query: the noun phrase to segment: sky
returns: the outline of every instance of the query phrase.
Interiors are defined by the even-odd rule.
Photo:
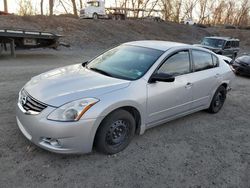
[[[8,9],[9,13],[16,13],[19,11],[17,11],[18,9],[20,0],[7,0],[8,4]],[[40,8],[40,0],[29,0],[32,1],[33,7],[37,9],[39,12]],[[55,12],[56,14],[65,13],[65,12],[62,6],[60,5],[59,7],[58,3],[55,4],[55,5],[57,12]],[[66,3],[64,3],[67,9],[72,10],[72,6],[70,2],[70,0],[61,0]],[[48,11],[48,0],[44,0],[44,12]],[[3,11],[4,9],[4,3],[3,5],[4,0],[0,0],[0,11]],[[110,6],[114,1],[115,0],[106,0],[106,6]],[[75,1],[78,2],[80,1]],[[59,1],[55,1],[57,2]],[[83,2],[85,2],[84,0]]]
[[[7,0],[8,2],[8,9],[9,13],[17,13],[18,11],[20,0]],[[38,11],[40,10],[40,0],[29,0],[31,1],[34,8]],[[44,0],[44,11],[46,12],[48,9],[48,0]],[[60,6],[55,9],[57,9],[59,14],[62,13],[64,13],[63,9],[64,8]],[[0,0],[0,10],[4,11],[4,7],[3,0]],[[65,6],[71,10],[71,6],[70,4],[68,5],[66,4],[68,1],[69,0],[64,0],[66,3],[65,2]],[[56,3],[55,6],[58,6],[58,3]]]

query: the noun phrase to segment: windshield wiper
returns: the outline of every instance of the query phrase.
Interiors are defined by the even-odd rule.
[[[97,68],[89,68],[89,69],[102,74],[108,76],[113,77],[111,74],[105,71],[101,70]]]

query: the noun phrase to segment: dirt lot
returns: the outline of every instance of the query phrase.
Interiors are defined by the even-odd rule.
[[[92,49],[88,51],[56,51],[48,50],[42,51],[36,50],[29,52],[18,52],[16,60],[5,55],[1,57],[0,66],[0,105],[0,187],[49,187],[53,186],[60,187],[169,187],[250,187],[250,126],[249,122],[250,110],[250,78],[236,77],[234,89],[229,94],[224,107],[220,113],[213,115],[202,112],[197,113],[149,130],[144,135],[136,137],[125,151],[113,156],[107,156],[94,152],[88,155],[59,155],[48,152],[36,147],[27,140],[18,129],[15,119],[15,108],[18,91],[31,77],[55,67],[82,62],[84,60],[94,55],[101,50]]]
[[[23,85],[33,76],[56,67],[82,62],[98,53],[106,48],[123,41],[147,38],[151,38],[154,34],[150,29],[139,36],[140,27],[128,31],[135,32],[135,36],[130,33],[126,33],[124,38],[120,39],[116,34],[110,33],[112,41],[95,41],[91,36],[88,49],[84,44],[85,39],[71,49],[62,49],[58,51],[46,50],[18,51],[16,60],[6,55],[0,56],[0,176],[0,187],[105,187],[213,187],[250,187],[250,122],[250,78],[236,77],[233,89],[229,94],[224,107],[218,114],[212,115],[205,112],[199,112],[146,131],[144,135],[135,137],[127,149],[120,153],[112,156],[107,156],[96,152],[86,155],[59,155],[48,152],[33,145],[24,137],[17,127],[15,117],[15,109],[18,92]],[[188,42],[188,32],[197,33],[192,37],[193,41],[198,41],[200,37],[210,32],[220,32],[209,29],[205,30],[190,28],[186,26],[180,26],[188,29],[187,33],[180,31],[180,37],[178,41]],[[170,34],[160,31],[159,39],[171,39],[175,27],[161,26],[169,29]],[[123,32],[122,28],[126,26],[135,27],[135,22],[129,21],[123,26],[118,24],[116,31]],[[71,39],[68,35],[64,40],[76,40],[78,36],[73,35]],[[247,38],[244,42],[244,49],[249,49]],[[30,24],[33,28],[43,27],[37,24]],[[248,35],[245,33],[238,33],[241,37]],[[104,21],[100,21],[107,28],[108,24]],[[0,25],[8,25],[1,20]],[[146,22],[143,27],[150,28]],[[90,27],[94,27],[89,19]],[[51,27],[58,28],[59,24]],[[15,26],[16,22],[9,22]],[[156,27],[158,23],[153,23]]]

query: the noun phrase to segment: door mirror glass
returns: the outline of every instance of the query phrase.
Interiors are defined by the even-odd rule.
[[[175,81],[175,77],[172,75],[164,73],[154,73],[151,77],[149,82],[152,83],[159,81],[162,82],[173,82]]]

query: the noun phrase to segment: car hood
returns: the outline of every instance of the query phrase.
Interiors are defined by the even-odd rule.
[[[81,64],[77,64],[52,70],[39,75],[32,78],[23,88],[34,98],[46,104],[57,107],[62,105],[68,102],[79,99],[89,97],[93,97],[97,98],[101,95],[110,92],[127,87],[131,81],[123,80],[106,76],[88,69],[84,68]]]
[[[244,63],[245,64],[250,65],[250,56],[249,55],[246,55],[242,56],[236,59],[236,62],[240,63]]]

